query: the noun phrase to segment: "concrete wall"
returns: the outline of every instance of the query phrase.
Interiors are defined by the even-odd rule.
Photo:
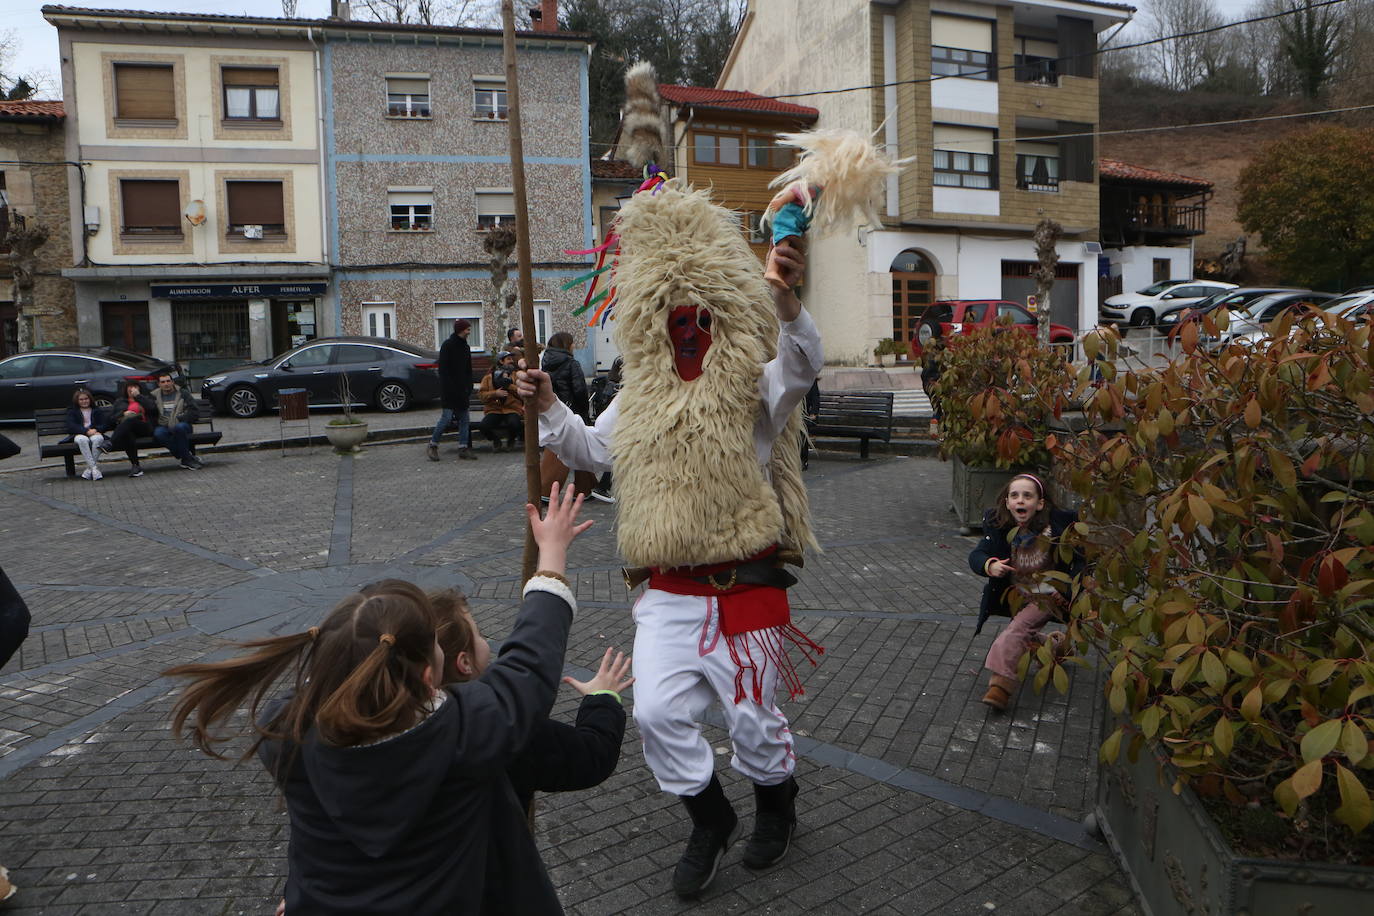
[[[1109,259],[1112,276],[1122,276],[1122,292],[1135,292],[1155,283],[1153,259],[1167,259],[1172,263],[1168,279],[1186,280],[1193,279],[1193,249],[1191,244],[1183,247],[1143,246],[1130,246],[1120,249],[1110,249],[1105,252]]]

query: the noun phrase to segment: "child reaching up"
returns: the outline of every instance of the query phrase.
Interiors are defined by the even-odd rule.
[[[1044,580],[1040,574],[1054,569],[1072,576],[1082,571],[1083,559],[1076,555],[1068,564],[1059,559],[1058,543],[1065,530],[1078,519],[1075,512],[1054,508],[1038,476],[1024,473],[1015,477],[1002,489],[997,506],[985,512],[983,519],[984,536],[968,556],[972,571],[986,578],[975,636],[993,613],[1013,618],[993,642],[984,665],[992,672],[988,689],[981,701],[995,711],[1004,711],[1019,687],[1018,664],[1025,651],[1037,645],[1040,631],[1051,619],[1061,615],[1064,600],[1059,590]],[[1015,589],[1026,601],[1014,615],[1009,600]]]
[[[435,614],[423,595],[388,594],[347,596],[320,625],[303,633],[248,642],[249,653],[227,661],[179,666],[166,673],[192,679],[173,712],[173,733],[189,728],[192,743],[214,757],[219,728],[242,705],[248,702],[258,736],[243,758],[256,752],[282,789],[291,822],[284,909],[293,916],[319,914],[562,913],[506,772],[551,710],[575,604],[564,577],[567,546],[592,523],[576,523],[582,500],[554,489],[545,519],[531,506],[525,507],[540,551],[539,572],[525,585],[523,605],[498,657],[480,680],[440,688],[446,662],[436,637]],[[263,706],[265,695],[286,675],[292,692]]]

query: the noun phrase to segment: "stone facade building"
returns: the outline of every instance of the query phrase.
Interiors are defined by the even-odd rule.
[[[72,263],[72,235],[67,231],[69,178],[75,179],[77,167],[66,162],[63,128],[66,115],[61,101],[0,101],[0,358],[17,351],[18,321],[8,243],[2,237],[19,216],[31,226],[42,226],[48,230],[48,241],[37,249],[34,280],[33,345],[69,345],[77,343],[75,306],[71,283],[61,276],[62,269]]]
[[[327,125],[326,170],[331,208],[329,229],[337,286],[338,326],[346,333],[392,336],[437,349],[459,317],[474,324],[469,340],[475,351],[497,352],[505,343],[507,328],[519,322],[518,309],[507,312],[495,294],[482,245],[484,228],[514,224],[514,198],[509,158],[505,74],[499,33],[483,30],[355,22],[331,23],[322,32]],[[556,330],[573,332],[585,367],[594,365],[584,322],[570,315],[582,295],[558,287],[586,270],[585,258],[565,255],[565,249],[584,249],[592,245],[591,176],[586,153],[589,38],[556,32],[556,14],[548,30],[519,33],[517,44],[537,332],[541,341]]]

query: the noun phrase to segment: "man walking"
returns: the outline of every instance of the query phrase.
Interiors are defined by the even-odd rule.
[[[460,448],[459,459],[476,461],[477,457],[472,450],[469,411],[469,402],[472,386],[472,365],[470,345],[467,340],[471,327],[469,320],[459,318],[454,323],[453,332],[440,349],[439,370],[442,411],[427,448],[427,457],[432,461],[440,461],[438,447],[442,435],[456,414],[458,419]]]
[[[153,430],[153,436],[159,445],[167,448],[179,461],[182,469],[199,470],[203,463],[192,453],[189,441],[193,424],[198,417],[198,410],[194,398],[184,389],[177,386],[169,373],[163,372],[157,376],[157,389],[154,393],[153,399],[158,411],[157,422]]]

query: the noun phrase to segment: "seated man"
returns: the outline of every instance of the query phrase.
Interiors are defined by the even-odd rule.
[[[158,411],[153,431],[153,438],[178,458],[183,469],[197,470],[202,467],[202,463],[191,450],[189,439],[192,432],[192,425],[199,416],[195,400],[187,390],[176,385],[170,374],[163,372],[157,376],[157,387],[152,397]]]
[[[509,351],[500,353],[491,371],[480,380],[479,392],[484,414],[479,430],[492,442],[494,451],[501,451],[506,448],[513,450],[515,441],[523,432],[524,401],[515,393],[512,383],[516,362],[514,355]],[[502,440],[504,436],[506,443],[503,447]]]

